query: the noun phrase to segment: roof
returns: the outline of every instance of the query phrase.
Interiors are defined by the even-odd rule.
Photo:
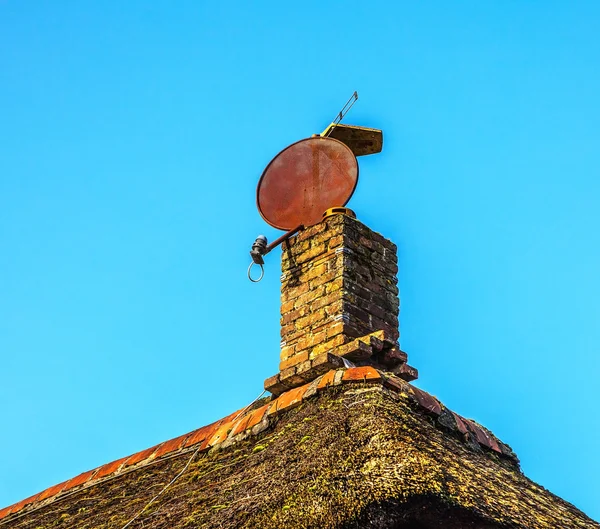
[[[159,528],[220,527],[321,527],[420,528],[439,527],[439,520],[444,520],[444,527],[565,528],[600,527],[573,506],[523,476],[516,457],[509,447],[481,426],[450,411],[434,397],[392,375],[367,366],[333,370],[303,386],[274,397],[261,400],[210,425],[90,471],[0,511],[0,527],[21,528],[63,527],[120,529],[133,519],[129,527]]]

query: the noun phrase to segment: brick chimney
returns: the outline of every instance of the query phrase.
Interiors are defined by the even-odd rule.
[[[303,230],[282,244],[281,309],[281,352],[280,373],[265,380],[265,388],[276,395],[310,381],[331,369],[345,365],[370,365],[386,371],[390,371],[407,380],[417,379],[417,371],[406,364],[407,355],[398,348],[399,302],[397,282],[397,248],[393,243],[355,219],[350,209],[336,208],[344,212],[330,215],[320,223]]]

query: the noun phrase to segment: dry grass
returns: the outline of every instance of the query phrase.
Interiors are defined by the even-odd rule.
[[[431,419],[411,408],[404,400],[377,387],[354,385],[332,389],[281,416],[275,427],[262,434],[227,448],[198,456],[183,476],[130,527],[149,529],[210,528],[377,528],[392,527],[397,529],[447,527],[507,528],[511,527],[552,528],[600,527],[575,508],[527,479],[512,465],[492,453],[477,451],[430,423]],[[85,529],[121,529],[186,463],[190,455],[182,455],[109,480],[11,520],[5,527],[24,529],[56,528]]]

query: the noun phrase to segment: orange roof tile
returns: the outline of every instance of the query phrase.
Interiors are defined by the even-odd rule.
[[[128,458],[123,467],[128,467],[148,459],[152,456],[161,445],[156,445],[154,446],[136,453]]]
[[[370,366],[365,366],[363,367],[359,367],[347,369],[344,373],[343,378],[344,381],[353,381],[374,380],[382,378],[378,371],[374,368]]]
[[[212,430],[210,425],[198,429],[191,433],[191,434],[186,441],[184,445],[186,447],[192,446],[205,440],[210,434]]]
[[[160,445],[154,454],[154,458],[158,458],[164,455],[180,449],[184,444],[186,440],[190,434],[186,434],[165,442]]]
[[[98,479],[109,475],[117,471],[121,467],[124,462],[130,457],[128,456],[104,465],[100,467],[97,473],[95,474],[94,479]]]
[[[68,480],[64,482],[53,486],[49,488],[44,491],[37,497],[36,501],[41,501],[47,498],[54,496],[58,494],[64,490],[68,482]]]

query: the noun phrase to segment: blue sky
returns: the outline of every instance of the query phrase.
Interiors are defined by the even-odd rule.
[[[263,380],[277,371],[279,348],[279,251],[268,255],[265,280],[256,286],[245,278],[250,243],[262,231],[272,240],[281,233],[264,224],[255,208],[254,191],[263,167],[287,144],[323,130],[355,89],[361,98],[344,121],[384,129],[384,151],[379,155],[360,159],[361,177],[350,204],[361,221],[399,244],[401,345],[420,374],[418,385],[461,414],[480,421],[516,450],[526,475],[600,520],[598,395],[600,326],[600,127],[600,5],[596,2],[255,2],[36,2],[4,0],[0,4],[0,349],[2,359],[0,461],[0,506],[8,505],[81,472],[197,428],[247,404],[261,392]]]

